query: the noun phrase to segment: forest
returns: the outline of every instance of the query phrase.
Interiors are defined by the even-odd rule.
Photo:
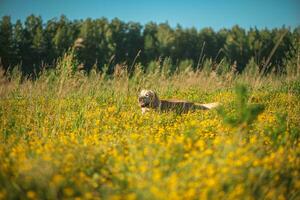
[[[224,28],[217,31],[209,27],[198,30],[194,28],[184,28],[179,25],[172,27],[167,22],[158,24],[153,22],[142,25],[136,22],[124,22],[117,18],[110,20],[105,18],[95,19],[88,18],[84,20],[69,20],[64,14],[59,18],[53,18],[44,23],[41,16],[29,15],[24,22],[17,20],[14,24],[9,16],[4,16],[0,21],[0,63],[6,72],[17,66],[25,75],[37,75],[44,69],[55,68],[57,59],[61,57],[70,50],[74,52],[76,59],[84,70],[89,71],[93,67],[100,71],[107,67],[107,73],[112,73],[117,63],[128,67],[135,63],[140,63],[144,71],[150,70],[154,62],[163,63],[167,62],[170,66],[171,71],[175,71],[182,63],[186,63],[195,70],[203,68],[205,62],[211,62],[213,67],[215,63],[225,63],[235,66],[238,72],[243,71],[249,62],[255,62],[261,69],[268,71],[285,72],[284,63],[291,57],[295,57],[299,50],[300,26],[292,29],[286,27],[271,29],[259,29],[254,27],[247,30],[236,25],[229,29]]]

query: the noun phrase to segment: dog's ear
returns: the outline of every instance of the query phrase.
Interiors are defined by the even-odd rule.
[[[153,95],[152,99],[153,97],[152,102],[152,107],[154,108],[158,108],[159,106],[159,98],[157,94],[155,93],[157,92],[151,91]]]

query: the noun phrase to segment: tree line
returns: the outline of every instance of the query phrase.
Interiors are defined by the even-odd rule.
[[[287,56],[299,45],[300,27],[293,29],[283,27],[270,30],[253,28],[246,30],[236,25],[229,29],[222,29],[215,31],[211,28],[204,28],[200,30],[193,28],[184,28],[179,25],[173,28],[167,23],[158,23],[150,22],[144,25],[134,22],[124,22],[116,18],[111,20],[105,18],[78,20],[70,20],[63,16],[49,20],[44,24],[40,16],[29,15],[23,23],[19,20],[12,24],[10,16],[4,16],[0,21],[0,58],[1,64],[5,71],[17,65],[26,74],[38,73],[44,68],[55,67],[56,60],[69,50],[73,49],[79,62],[87,72],[94,66],[101,71],[105,65],[113,66],[119,63],[130,65],[134,62],[139,62],[146,69],[152,61],[162,62],[167,58],[175,68],[182,61],[189,61],[194,68],[200,67],[204,60],[209,59],[213,62],[217,63],[223,60],[236,65],[238,71],[242,71],[251,58],[259,65],[269,64],[277,69],[284,68],[283,63]]]

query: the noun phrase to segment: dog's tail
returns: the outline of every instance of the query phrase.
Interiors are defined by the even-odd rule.
[[[220,106],[220,103],[216,102],[212,103],[204,104],[196,104],[196,105],[201,107],[203,109],[209,110],[217,107]]]

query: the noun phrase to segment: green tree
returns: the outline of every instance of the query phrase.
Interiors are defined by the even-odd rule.
[[[97,49],[95,53],[96,53],[96,61],[98,69],[100,69],[101,70],[104,65],[111,59],[114,53],[115,49],[111,46],[112,40],[111,33],[109,29],[109,23],[107,19],[106,18],[102,18],[94,21],[95,31],[95,40],[96,46],[95,48]]]
[[[162,23],[158,25],[156,36],[159,53],[159,55],[163,57],[168,57],[172,55],[175,49],[175,45],[174,40],[175,42],[175,37],[174,30],[170,27],[168,23]]]
[[[293,32],[291,37],[292,41],[292,43],[290,51],[286,52],[286,57],[284,61],[284,64],[286,72],[289,76],[298,76],[296,75],[300,74],[300,26],[298,26]]]
[[[20,20],[17,20],[15,26],[14,24],[13,35],[13,40],[14,60],[12,63],[13,67],[14,66],[18,64],[22,63],[23,59],[24,49],[24,29],[22,24]]]
[[[109,26],[110,31],[112,40],[111,41],[111,46],[113,50],[114,48],[114,53],[115,59],[113,60],[117,63],[119,63],[125,60],[126,52],[125,42],[126,28],[126,24],[117,18],[114,18],[111,22]]]
[[[210,58],[214,59],[216,57],[219,50],[217,44],[217,39],[216,34],[212,28],[205,28],[201,30],[198,35],[199,39],[199,41],[198,45],[199,45],[198,49],[202,48],[203,47],[203,54],[206,58]],[[204,47],[202,46],[204,45]]]
[[[238,71],[242,71],[246,65],[251,56],[250,57],[246,33],[245,30],[236,25],[231,30],[228,35],[226,39],[226,42],[224,46],[224,50],[227,57],[232,63],[235,62],[237,63],[237,69]]]
[[[38,74],[38,73],[42,66],[42,61],[43,59],[46,55],[46,41],[43,32],[43,28],[42,19],[39,15],[39,17],[33,16],[35,15],[30,15],[30,16],[26,18],[25,24],[24,35],[24,47],[22,67],[23,67],[23,71],[28,74]]]
[[[249,32],[248,33],[248,41],[249,51],[251,52],[251,56],[253,57],[255,62],[257,63],[261,63],[261,50],[263,47],[263,43],[261,39],[259,30],[256,28],[250,28]]]
[[[144,48],[143,57],[144,63],[148,63],[152,60],[157,59],[159,56],[158,47],[158,43],[156,35],[157,35],[157,24],[153,22],[151,22],[146,24],[143,32],[144,42]]]
[[[282,29],[273,29],[272,32],[273,38],[273,42],[276,46],[278,42],[278,45],[275,51],[271,58],[271,65],[275,67],[272,68],[276,71],[274,72],[280,73],[284,71],[285,67],[284,65],[283,67],[283,62],[286,56],[286,52],[289,52],[292,48],[293,39],[292,38],[292,34],[289,30],[284,27],[280,28]],[[283,37],[283,38],[280,42],[280,38]]]
[[[141,32],[142,26],[138,23],[130,22],[126,24],[126,31],[125,40],[126,54],[125,52],[127,63],[128,61],[130,65],[131,64],[139,51],[143,49],[143,38],[141,34]]]
[[[199,45],[198,36],[197,30],[194,28],[186,29],[182,29],[182,27],[178,25],[175,31],[175,48],[173,56],[173,59],[177,61],[178,64],[180,61],[188,59],[196,60],[200,53],[201,49]]]
[[[110,74],[115,64],[121,63],[131,67],[134,61],[141,62],[143,66],[147,66],[154,61],[160,60],[155,66],[168,66],[170,72],[174,71],[182,61],[188,60],[189,63],[194,63],[194,67],[200,67],[205,63],[212,63],[207,67],[213,67],[225,59],[232,64],[236,62],[239,71],[243,70],[247,63],[257,63],[260,71],[264,68],[264,72],[269,72],[274,69],[279,73],[285,71],[284,66],[289,51],[294,51],[295,45],[295,38],[300,37],[284,27],[270,30],[251,28],[248,32],[238,26],[227,29],[222,29],[216,32],[211,28],[205,28],[199,31],[194,28],[183,28],[179,25],[175,28],[170,27],[168,23],[157,24],[152,22],[148,23],[144,26],[134,22],[126,23],[116,18],[110,21],[104,18],[98,19],[75,20],[71,21],[62,15],[59,19],[50,19],[44,25],[40,16],[29,15],[25,21],[24,26],[19,20],[12,24],[9,16],[3,17],[0,21],[0,58],[5,69],[21,63],[23,72],[27,74],[38,73],[44,65],[55,66],[55,61],[70,49],[75,47],[76,58],[83,64],[88,71],[95,63],[100,71],[104,65]]]
[[[0,61],[6,71],[8,68],[13,62],[12,57],[13,59],[13,39],[12,37],[13,27],[11,23],[11,20],[9,16],[4,16],[0,22]]]
[[[70,21],[65,17],[67,16],[62,15],[57,23],[51,24],[48,26],[50,32],[51,28],[55,32],[51,34],[54,36],[52,37],[52,41],[56,56],[62,56],[73,44],[76,38],[76,27],[74,27]]]
[[[56,20],[57,19],[51,19],[49,20],[48,20],[45,26],[44,30],[44,34],[46,46],[46,50],[47,54],[46,58],[44,60],[48,63],[52,63],[55,59],[56,61],[57,57],[61,54],[58,54],[55,48],[55,46],[53,42],[53,38],[55,37],[57,29],[58,29],[58,24]]]
[[[96,64],[98,52],[99,52],[99,47],[97,41],[96,33],[94,22],[91,18],[87,18],[81,25],[80,30],[79,37],[83,39],[83,42],[84,46],[79,51],[79,60],[85,64],[85,69],[90,70],[93,65]]]

